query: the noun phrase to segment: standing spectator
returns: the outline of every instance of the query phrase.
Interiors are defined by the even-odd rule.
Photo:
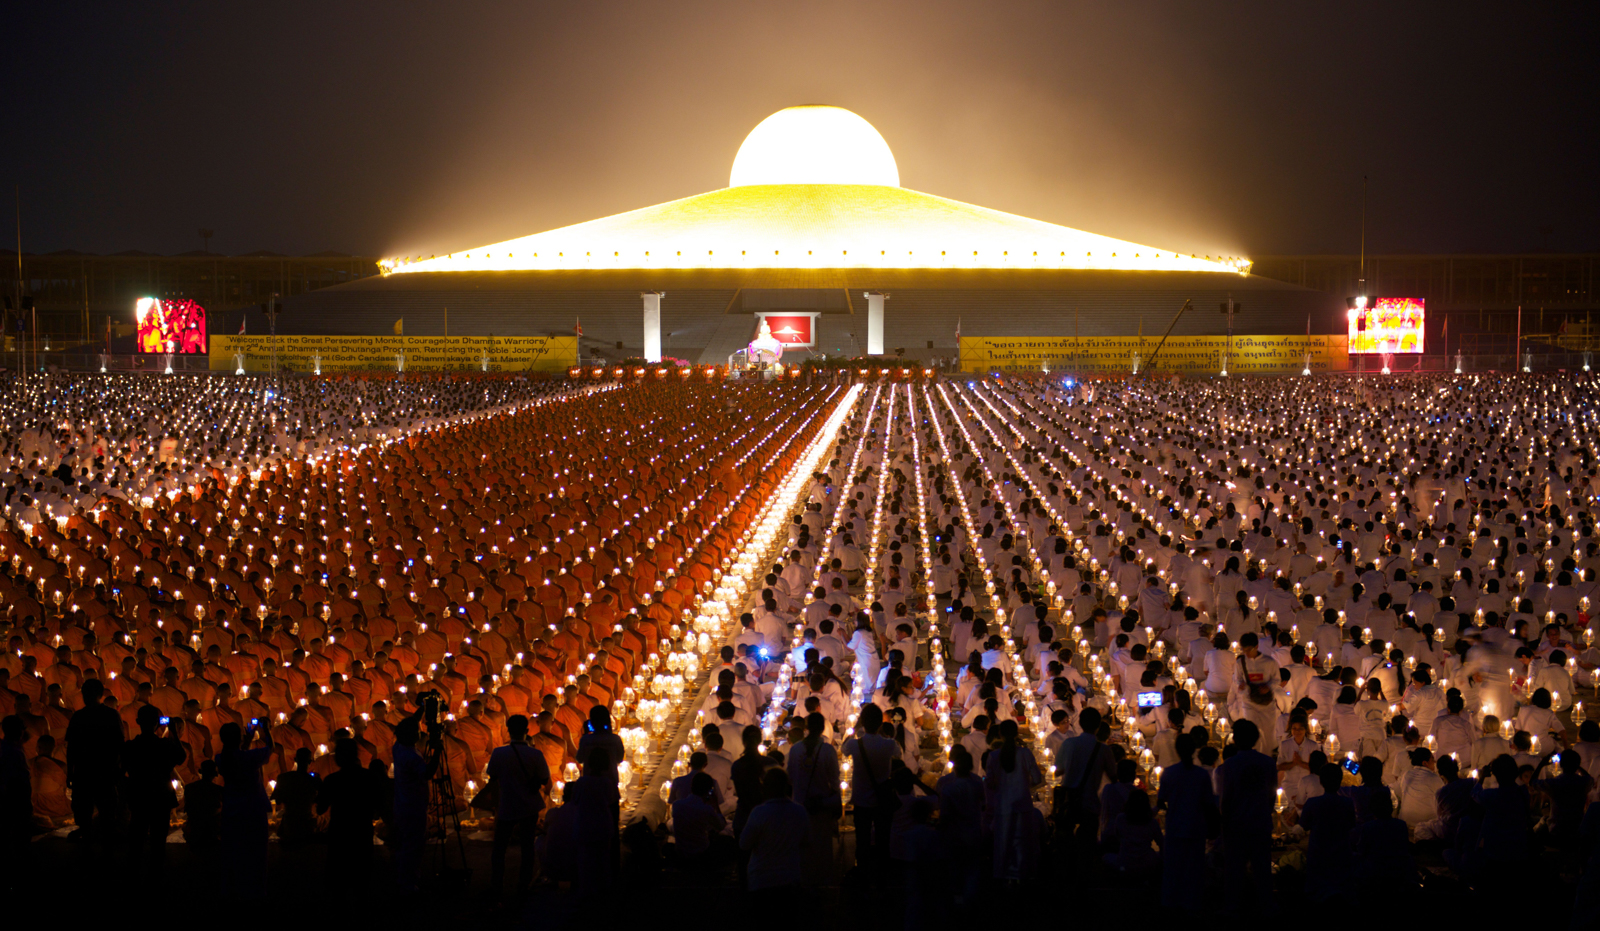
[[[1551,800],[1547,839],[1551,845],[1563,849],[1575,849],[1580,842],[1580,830],[1585,808],[1595,786],[1595,779],[1583,770],[1578,752],[1574,749],[1551,755],[1559,759],[1560,774],[1532,781],[1531,787],[1545,794]]]
[[[68,839],[88,840],[94,836],[95,819],[97,815],[102,819],[101,825],[109,829],[109,824],[117,815],[117,794],[118,768],[123,740],[122,722],[117,712],[103,704],[104,687],[98,678],[83,682],[81,690],[83,706],[73,714],[66,732],[67,750],[68,786],[72,791],[73,812],[77,826]]]
[[[703,772],[695,775],[688,793],[680,796],[671,806],[675,853],[680,868],[684,871],[705,874],[720,865],[720,845],[715,843],[728,823],[712,798],[715,783],[710,775]]]
[[[852,760],[852,796],[856,834],[856,858],[858,866],[881,870],[888,861],[889,828],[899,801],[888,784],[892,761],[899,753],[899,747],[895,741],[878,733],[884,721],[881,706],[869,703],[863,706],[858,718],[856,734],[845,741],[842,749]],[[869,878],[881,879],[881,873],[868,872]]]
[[[183,834],[190,849],[201,861],[209,861],[214,858],[220,843],[220,823],[223,788],[216,782],[217,766],[214,760],[208,759],[200,762],[199,777],[185,786],[183,802],[184,813]]]
[[[1211,773],[1192,762],[1197,746],[1196,738],[1184,732],[1176,738],[1175,749],[1181,761],[1163,771],[1157,797],[1157,807],[1166,809],[1165,865],[1162,884],[1162,903],[1169,908],[1192,911],[1200,907],[1205,877],[1205,847],[1218,815],[1212,784]]]
[[[985,789],[983,779],[974,774],[972,756],[965,747],[958,744],[951,749],[950,758],[952,772],[940,778],[936,785],[940,811],[939,830],[950,858],[955,888],[952,894],[957,905],[967,904],[977,895],[980,885],[983,854]]]
[[[1075,858],[1081,865],[1088,865],[1092,860],[1098,838],[1101,788],[1107,780],[1115,779],[1117,762],[1111,747],[1103,743],[1098,736],[1102,723],[1101,713],[1091,706],[1079,713],[1080,735],[1062,741],[1056,757],[1057,774],[1060,780],[1055,797],[1055,816],[1057,829],[1072,838]]]
[[[316,820],[314,808],[320,789],[318,777],[310,771],[312,752],[308,746],[295,749],[292,771],[279,774],[271,794],[271,801],[278,806],[279,818],[277,833],[280,844],[288,846],[304,845],[311,842],[316,832]]]
[[[588,755],[581,777],[568,784],[565,790],[563,807],[573,806],[575,814],[573,827],[576,852],[576,887],[580,895],[591,900],[611,890],[618,872],[618,813],[620,801],[615,774],[616,764],[611,760],[608,747],[597,747]]]
[[[808,813],[810,830],[806,862],[806,884],[812,886],[830,885],[833,881],[834,844],[842,811],[842,800],[839,793],[840,769],[837,751],[822,738],[826,725],[822,713],[814,712],[806,718],[807,736],[788,753],[788,781],[796,799]],[[743,833],[736,830],[736,837]]]
[[[431,778],[437,771],[442,754],[442,732],[430,726],[429,751],[426,757],[415,748],[421,738],[419,723],[423,712],[419,710],[395,726],[395,743],[393,747],[393,772],[392,831],[390,837],[394,845],[392,856],[397,876],[396,881],[400,892],[408,896],[420,890],[422,851],[426,840],[427,812]]]
[[[999,724],[1000,739],[998,748],[991,751],[985,763],[985,805],[994,833],[994,877],[999,880],[1020,881],[1031,878],[1037,865],[1039,836],[1038,813],[1031,801],[1032,791],[1043,782],[1043,776],[1032,754],[1019,747],[1018,726],[1013,719]]]
[[[27,850],[32,824],[31,775],[23,748],[25,736],[24,721],[14,713],[0,720],[0,888],[9,892],[23,888],[26,872]]]
[[[624,757],[625,748],[620,737],[614,733],[609,709],[602,705],[597,705],[589,710],[583,733],[578,742],[574,758],[580,767],[584,766],[592,749],[598,747],[605,748],[613,767],[619,765]]]
[[[1343,770],[1336,763],[1325,764],[1317,773],[1323,792],[1306,800],[1299,813],[1298,822],[1309,834],[1306,858],[1306,894],[1313,903],[1322,903],[1343,893],[1349,875],[1351,856],[1351,833],[1356,823],[1354,801],[1339,792]]]
[[[169,733],[158,708],[146,704],[136,713],[140,734],[126,743],[122,752],[128,805],[131,815],[129,847],[151,878],[159,877],[159,867],[164,857],[172,810],[177,804],[174,769],[185,760],[185,751],[176,737]]]
[[[217,759],[217,769],[223,780],[221,820],[221,850],[226,878],[225,886],[232,895],[252,899],[265,896],[270,805],[263,781],[262,769],[271,758],[273,751],[272,735],[267,728],[229,722],[220,729],[222,750]]]
[[[358,744],[353,738],[341,738],[335,743],[334,756],[338,769],[321,781],[316,801],[317,813],[327,815],[328,864],[329,872],[339,871],[349,881],[335,884],[341,895],[360,898],[366,894],[370,880],[373,852],[373,825],[378,813],[379,794],[373,773],[361,765]]]
[[[764,802],[753,811],[739,839],[740,847],[750,855],[746,881],[750,891],[771,890],[774,894],[773,901],[785,901],[798,888],[802,880],[807,847],[811,837],[810,818],[804,807],[791,798],[792,789],[787,775],[782,770],[774,769],[767,772],[763,782]]]
[[[1268,911],[1272,891],[1271,842],[1277,773],[1274,759],[1254,750],[1260,734],[1253,721],[1244,718],[1234,724],[1235,753],[1218,767],[1226,894],[1231,909],[1242,912]]]
[[[509,743],[494,750],[488,764],[488,774],[497,792],[491,872],[491,894],[499,897],[503,888],[507,850],[515,837],[520,847],[518,891],[522,893],[532,884],[536,863],[535,832],[551,782],[551,777],[544,755],[527,744],[528,718],[517,713],[506,720]]]

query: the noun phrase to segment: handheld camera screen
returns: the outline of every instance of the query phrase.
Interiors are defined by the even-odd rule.
[[[1144,691],[1137,694],[1138,708],[1143,709],[1159,708],[1163,703],[1163,693],[1159,691]]]

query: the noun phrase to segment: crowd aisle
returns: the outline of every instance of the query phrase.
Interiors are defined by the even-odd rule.
[[[1600,873],[1600,724],[1585,718],[1595,699],[1596,389],[1587,376],[1504,376],[1100,381],[1045,377],[841,385],[644,383],[598,389],[510,379],[303,380],[274,398],[264,382],[76,377],[41,388],[12,384],[0,410],[13,424],[0,555],[0,603],[10,642],[0,664],[9,881],[34,871],[26,845],[74,844],[74,857],[141,848],[155,877],[168,839],[216,860],[213,881],[232,893],[268,889],[306,849],[351,865],[355,892],[418,890],[453,843],[477,869],[472,895],[524,892],[523,914],[573,920],[618,888],[753,895],[774,924],[810,924],[828,911],[914,925],[1044,917],[1076,887],[1160,916],[1355,916],[1368,903],[1409,903],[1445,916],[1513,905],[1540,889],[1541,922],[1589,927]]]

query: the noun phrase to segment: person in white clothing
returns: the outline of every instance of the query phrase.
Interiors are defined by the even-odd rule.
[[[1469,761],[1474,741],[1478,735],[1478,730],[1465,710],[1465,702],[1460,691],[1452,687],[1446,695],[1446,713],[1438,715],[1428,733],[1434,740],[1434,749],[1439,757],[1452,756],[1461,761]]]
[[[1445,781],[1437,772],[1433,754],[1426,748],[1416,748],[1410,752],[1411,766],[1400,779],[1396,791],[1398,798],[1397,816],[1413,829],[1426,822],[1432,821],[1438,817],[1437,791],[1444,786]]]
[[[1431,673],[1427,669],[1419,667],[1411,675],[1411,683],[1403,694],[1400,702],[1412,723],[1422,734],[1429,734],[1437,717],[1446,707],[1447,703],[1445,694],[1437,685],[1433,684]]]
[[[864,614],[859,614],[857,618],[856,629],[845,646],[854,653],[855,670],[855,678],[865,692],[874,688],[878,680],[881,664],[878,639],[872,629],[870,619]]]
[[[1278,745],[1277,764],[1280,786],[1288,786],[1297,783],[1299,779],[1310,772],[1310,759],[1312,754],[1320,750],[1318,743],[1311,739],[1307,722],[1301,711],[1291,714],[1287,737]]]
[[[1219,632],[1214,637],[1211,644],[1212,649],[1205,655],[1202,664],[1205,676],[1202,687],[1211,702],[1220,706],[1226,702],[1231,691],[1236,674],[1236,658],[1230,649],[1229,641],[1226,635]]]

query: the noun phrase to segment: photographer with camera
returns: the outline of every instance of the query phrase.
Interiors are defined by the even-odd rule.
[[[140,862],[151,875],[159,875],[159,865],[165,853],[172,811],[177,805],[174,768],[185,761],[185,752],[178,739],[169,730],[170,721],[155,705],[145,705],[138,710],[136,718],[140,733],[124,745],[122,754],[127,802],[131,815],[129,847],[134,855],[144,854]]]
[[[231,721],[220,728],[221,751],[216,759],[218,771],[223,779],[221,826],[222,856],[226,866],[228,891],[240,897],[265,895],[270,806],[261,771],[271,758],[274,746],[270,732],[257,717],[244,726]]]
[[[592,750],[599,748],[606,750],[609,763],[613,769],[624,759],[625,753],[624,745],[619,735],[614,733],[609,709],[602,705],[597,705],[589,710],[588,717],[576,749],[575,758],[580,767],[585,766]]]
[[[416,894],[420,887],[423,848],[426,842],[430,783],[442,760],[443,731],[440,715],[440,698],[437,692],[431,691],[417,695],[418,710],[394,726],[395,742],[393,749],[393,801],[394,857],[398,888],[402,894]],[[426,754],[418,751],[424,721],[427,733]]]

